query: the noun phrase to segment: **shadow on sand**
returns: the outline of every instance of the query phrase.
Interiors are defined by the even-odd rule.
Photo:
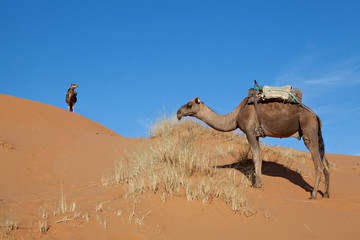
[[[263,160],[262,167],[262,174],[265,175],[275,177],[280,177],[286,179],[295,185],[296,185],[303,189],[311,194],[312,190],[313,192],[313,187],[306,182],[303,177],[299,173],[288,168],[279,163],[266,161]],[[237,170],[244,174],[254,185],[255,182],[254,171],[254,165],[252,159],[248,159],[242,161],[230,164],[222,165],[216,167],[221,168],[232,168]],[[317,192],[322,196],[325,195],[320,191]]]

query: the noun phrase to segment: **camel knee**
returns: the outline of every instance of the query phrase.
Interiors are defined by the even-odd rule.
[[[315,176],[316,180],[318,177],[320,179],[323,173],[323,168],[320,163],[319,165],[318,163],[318,166],[315,166]]]
[[[307,137],[303,137],[303,141],[306,147],[310,150],[311,144],[311,140]]]

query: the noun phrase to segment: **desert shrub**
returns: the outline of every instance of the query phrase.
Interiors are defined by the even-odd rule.
[[[247,178],[234,184],[233,175],[230,180],[227,175],[218,174],[218,169],[213,165],[211,160],[216,157],[216,149],[209,143],[204,144],[204,139],[215,138],[221,142],[230,142],[233,144],[243,142],[243,136],[237,133],[220,133],[205,126],[197,121],[186,119],[179,123],[175,117],[170,118],[164,117],[155,124],[150,130],[151,144],[139,149],[125,159],[121,159],[116,162],[113,180],[118,184],[124,184],[126,188],[125,198],[135,198],[144,193],[150,191],[160,196],[163,201],[172,196],[185,196],[189,201],[196,200],[206,203],[211,202],[214,198],[223,199],[225,203],[229,205],[233,211],[246,215],[250,213],[247,200],[247,189],[248,183],[245,184]],[[228,147],[226,151],[223,151],[223,155],[229,154],[234,155],[234,147]]]

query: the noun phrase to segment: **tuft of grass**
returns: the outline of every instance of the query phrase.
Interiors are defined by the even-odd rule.
[[[104,202],[98,202],[100,203],[96,204],[95,210],[97,211],[95,212],[104,212],[103,206]]]
[[[336,170],[337,169],[337,165],[334,163],[329,161],[329,168],[332,170]],[[359,165],[360,167],[360,164],[358,164]]]
[[[76,213],[76,200],[72,200],[69,206],[66,200],[66,197],[62,189],[61,190],[60,200],[54,203],[54,211],[53,215],[56,216],[57,214],[72,213]]]
[[[145,225],[144,224],[145,218],[150,215],[151,211],[151,210],[149,211],[142,216],[141,218],[137,218],[135,219],[135,223],[141,226]]]
[[[105,217],[104,217],[102,220],[100,216],[96,214],[96,218],[95,216],[96,221],[106,229],[107,227],[107,221]]]
[[[90,215],[87,213],[86,213],[81,217],[84,219],[88,222],[90,221]]]
[[[101,178],[102,184],[103,186],[107,186],[112,184],[113,178],[108,176],[102,176],[102,180]]]
[[[161,137],[168,134],[174,127],[178,125],[178,121],[176,117],[175,116],[169,117],[164,114],[161,118],[157,120],[155,124],[151,127],[149,133],[150,137]]]
[[[9,209],[7,205],[4,203],[3,202],[0,206],[0,214],[1,218],[0,222],[1,232],[1,237],[4,238],[8,238],[11,232],[12,231],[18,229],[18,226],[15,220],[15,215],[13,211]]]
[[[121,216],[122,214],[122,210],[117,210],[115,213],[116,216]]]
[[[255,211],[248,206],[248,199],[247,188],[251,185],[245,176],[243,175],[241,179],[235,175],[235,173],[228,172],[228,177],[227,179],[228,181],[224,188],[224,200],[231,208],[234,213],[238,212],[243,215],[249,216],[255,213]]]
[[[41,213],[42,211],[41,218],[39,221],[39,227],[40,233],[46,233],[49,229],[50,227],[47,222],[48,217],[48,213],[45,210],[45,208],[41,208]]]

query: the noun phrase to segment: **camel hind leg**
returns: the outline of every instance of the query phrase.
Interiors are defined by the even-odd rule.
[[[309,150],[311,154],[314,163],[315,171],[315,182],[314,186],[310,199],[316,199],[316,194],[317,194],[320,181],[321,175],[324,169],[324,167],[321,161],[320,153],[319,151],[317,139],[306,137],[308,136],[303,136],[303,139],[306,146]]]
[[[329,198],[330,197],[329,192],[330,173],[329,172],[329,164],[327,159],[325,155],[322,159],[322,162],[324,166],[323,172],[325,177],[325,192],[323,197],[325,198]]]
[[[325,149],[323,137],[322,138],[321,123],[320,119],[317,115],[318,128],[318,132],[319,148],[321,163],[323,167],[323,171],[325,178],[325,192],[323,197],[328,198],[329,198],[329,193],[330,175],[330,171],[329,173],[330,168],[329,163],[325,155]]]
[[[321,176],[322,173],[324,173],[325,179],[325,192],[323,197],[329,197],[329,183],[330,179],[329,166],[325,153],[324,141],[323,141],[321,129],[321,122],[318,116],[314,116],[313,114],[313,118],[309,117],[304,121],[300,121],[301,128],[303,135],[303,139],[306,146],[309,150],[311,154],[314,163],[315,171],[315,183],[313,191],[310,199],[315,199],[316,197]]]

